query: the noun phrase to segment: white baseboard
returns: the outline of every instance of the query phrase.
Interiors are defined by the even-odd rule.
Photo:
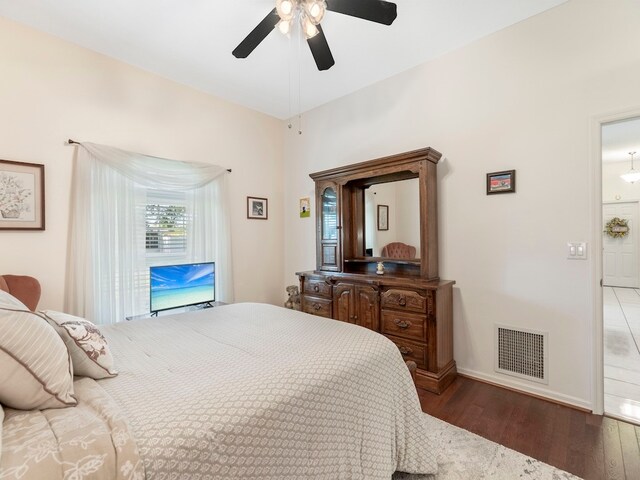
[[[458,367],[457,371],[461,374],[468,377],[506,387],[515,390],[541,397],[554,401],[592,411],[593,407],[590,401],[570,396],[549,391],[538,387],[534,385],[530,385],[517,380],[500,375],[488,374]]]

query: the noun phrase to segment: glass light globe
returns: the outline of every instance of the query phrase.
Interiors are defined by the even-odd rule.
[[[280,21],[277,25],[277,26],[279,30],[283,35],[287,35],[290,33],[291,29],[291,20],[280,20]]]
[[[625,181],[629,183],[634,183],[639,180],[640,180],[640,172],[634,169],[631,169],[630,171],[625,174],[621,175],[621,178]]]
[[[302,19],[302,24],[304,33],[306,38],[309,39],[315,37],[319,32],[318,28],[314,24],[309,18],[309,17],[305,15]]]
[[[289,20],[293,17],[294,9],[295,11],[296,0],[276,0],[276,9],[277,13],[282,20]]]
[[[631,169],[626,173],[620,176],[623,180],[629,183],[633,183],[639,180],[640,180],[640,172],[634,169],[633,160],[634,162],[634,156],[636,153],[635,151],[633,152],[628,152],[631,157]]]
[[[287,15],[291,13],[293,9],[293,5],[291,1],[287,0],[286,0],[282,2],[282,10],[285,15]]]
[[[322,20],[325,14],[326,10],[326,5],[324,0],[306,0],[305,5],[304,3],[305,10],[311,22],[315,25],[319,24]]]

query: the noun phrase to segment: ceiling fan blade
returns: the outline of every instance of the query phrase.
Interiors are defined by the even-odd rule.
[[[335,63],[334,59],[321,26],[317,25],[319,33],[311,38],[307,39],[307,41],[317,66],[318,70],[322,71],[330,69]]]
[[[397,16],[397,7],[395,3],[379,0],[326,0],[327,9],[339,13],[386,25],[391,25]]]
[[[275,25],[279,22],[280,18],[277,13],[275,7],[247,36],[232,52],[236,58],[247,58],[253,51],[268,35],[274,29]]]

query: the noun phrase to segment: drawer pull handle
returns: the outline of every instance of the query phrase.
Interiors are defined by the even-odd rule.
[[[317,303],[314,303],[313,306],[313,308],[317,311],[321,309],[321,305]]]
[[[411,326],[411,324],[410,322],[398,319],[397,318],[394,322],[398,327],[402,329],[406,329]]]
[[[403,346],[398,346],[399,350],[402,355],[409,355],[413,353],[413,351],[411,348]]]
[[[398,302],[400,306],[406,306],[406,298],[403,296],[401,296]]]
[[[313,289],[315,292],[319,292],[319,287],[318,285],[314,285]]]

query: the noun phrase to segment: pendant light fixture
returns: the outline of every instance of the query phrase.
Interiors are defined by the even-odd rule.
[[[631,169],[626,173],[620,176],[623,180],[629,183],[633,183],[639,180],[640,180],[640,171],[634,169],[633,163],[634,157],[634,156],[636,152],[632,152],[628,152],[631,157]]]

